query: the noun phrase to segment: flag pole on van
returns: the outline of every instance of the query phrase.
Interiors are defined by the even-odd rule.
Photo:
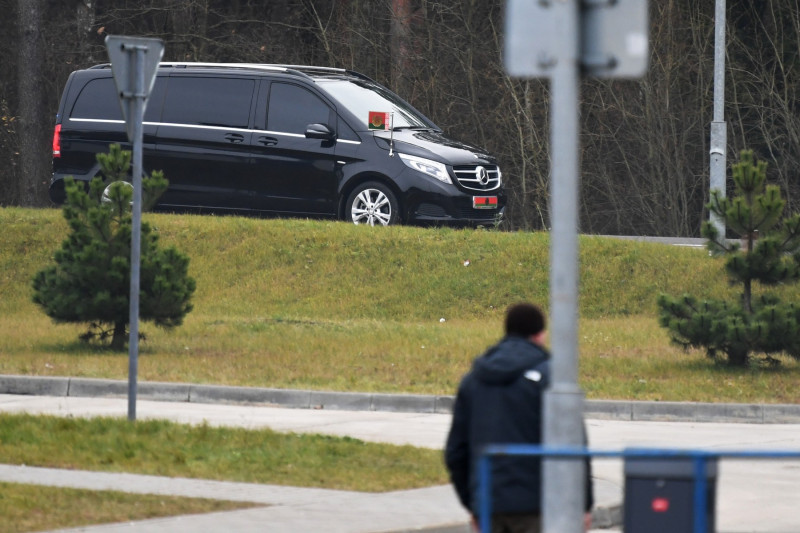
[[[393,112],[388,112],[370,111],[368,115],[368,128],[371,130],[390,130],[389,156],[393,158]]]
[[[394,113],[390,111],[389,115],[390,119],[389,132],[390,130],[390,141],[389,145],[390,147],[389,152],[389,156],[393,158],[393,117]]]

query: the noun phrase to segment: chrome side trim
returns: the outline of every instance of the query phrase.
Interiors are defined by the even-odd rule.
[[[143,122],[143,125],[154,126],[163,126],[189,128],[210,130],[233,131],[248,133],[286,136],[297,138],[305,138],[305,135],[289,133],[264,130],[254,130],[232,127],[212,126],[176,123],[150,122]],[[107,123],[112,124],[124,124],[124,120],[97,119],[86,118],[68,118],[68,121],[83,122]],[[362,141],[356,141],[341,139],[337,139],[337,143],[342,143],[359,145]]]

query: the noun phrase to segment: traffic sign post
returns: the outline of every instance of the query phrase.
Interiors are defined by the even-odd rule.
[[[578,46],[579,52],[575,59],[585,75],[602,78],[636,78],[644,75],[648,67],[648,0],[507,0],[506,7],[504,64],[509,75],[524,78],[551,78],[560,58],[563,68],[563,45],[568,41]],[[555,21],[561,18],[558,12],[574,1],[579,23],[574,32],[569,34]]]
[[[142,180],[143,119],[148,97],[155,82],[155,74],[163,54],[164,47],[162,41],[157,39],[117,36],[108,36],[105,41],[112,67],[112,71],[119,96],[124,119],[126,123],[128,138],[132,145],[133,186],[130,291],[128,420],[136,420],[136,405],[138,362],[140,274],[141,244]]]
[[[607,78],[639,77],[646,72],[648,61],[648,27],[647,0],[506,0],[504,64],[509,75],[525,78],[550,78],[551,179],[550,224],[550,309],[551,319],[552,381],[544,396],[544,445],[553,446],[583,446],[583,394],[577,383],[578,357],[578,204],[580,153],[578,140],[579,126],[579,83],[581,74]],[[584,462],[566,459],[548,459],[543,465],[542,525],[544,533],[583,533]],[[482,531],[487,531],[490,517],[481,515]]]

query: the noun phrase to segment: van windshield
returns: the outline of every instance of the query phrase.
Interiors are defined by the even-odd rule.
[[[391,123],[392,128],[405,128],[440,129],[432,123],[394,93],[378,85],[362,80],[319,80],[318,83],[323,84],[326,90],[341,104],[358,118],[360,127],[367,131],[370,112],[387,112],[392,114]]]

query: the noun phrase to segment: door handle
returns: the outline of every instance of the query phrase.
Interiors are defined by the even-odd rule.
[[[244,136],[240,134],[233,133],[229,133],[225,135],[225,139],[232,143],[239,144],[237,143],[242,143],[244,139]]]
[[[272,137],[260,136],[262,137],[259,137],[257,142],[262,145],[267,146],[273,146],[277,144],[279,139]]]

